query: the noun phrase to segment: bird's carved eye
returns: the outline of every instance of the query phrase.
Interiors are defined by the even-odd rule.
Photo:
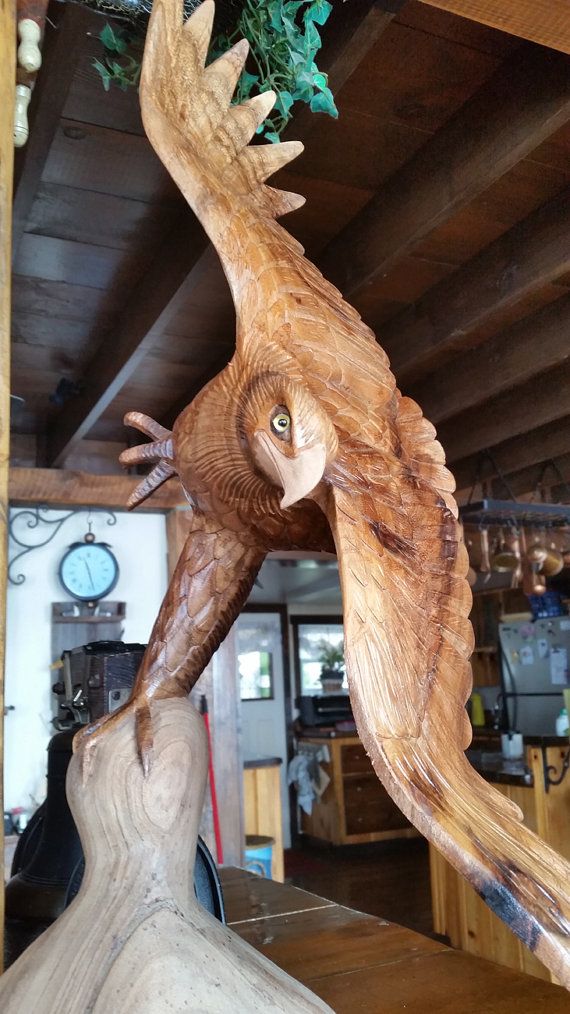
[[[283,406],[278,406],[271,415],[271,429],[276,435],[282,439],[290,439],[291,427],[291,418],[287,409]]]

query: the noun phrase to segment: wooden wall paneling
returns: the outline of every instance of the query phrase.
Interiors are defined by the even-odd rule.
[[[20,240],[26,227],[28,217],[58,126],[75,68],[87,30],[89,15],[85,8],[75,5],[56,4],[51,6],[49,15],[58,17],[56,27],[47,20],[42,50],[42,66],[38,73],[29,108],[30,136],[24,148],[19,151],[15,169],[13,216],[13,252],[17,255]]]
[[[503,442],[493,447],[492,452],[493,458],[503,475],[523,470],[541,463],[549,457],[555,458],[566,453],[570,445],[570,416],[565,416],[550,423]],[[482,481],[492,480],[497,474],[492,462],[487,459],[480,461],[477,453],[453,463],[452,470],[456,478],[458,490],[467,492],[471,486],[478,468]],[[531,485],[528,489],[535,488]]]
[[[10,407],[10,296],[12,217],[13,157],[13,117],[16,74],[16,41],[15,2],[0,3],[0,805],[0,813],[3,814],[4,702],[5,620],[7,569],[7,543]],[[0,974],[3,968],[4,934],[4,892],[2,879],[0,890]],[[0,856],[3,865],[4,851],[3,819],[0,828]]]
[[[531,40],[560,51],[570,54],[570,22],[566,0],[510,0],[499,3],[494,0],[422,0],[428,5],[445,10],[465,18],[469,18],[505,32]]]
[[[152,255],[148,249],[137,250],[134,256],[126,251],[99,245],[65,240],[49,236],[43,236],[25,233],[20,240],[19,250],[14,269],[17,274],[46,280],[109,290],[116,286],[123,294],[129,291],[133,270],[136,269],[136,279],[146,272]]]
[[[570,269],[570,192],[566,191],[519,223],[430,291],[415,304],[384,324],[382,341],[400,383],[410,383],[427,370],[440,366],[452,352],[468,346],[470,337],[476,329],[509,307],[558,278]]]
[[[13,505],[42,504],[52,507],[96,506],[124,509],[130,495],[140,480],[140,476],[116,475],[94,475],[83,472],[59,469],[13,467],[9,473],[8,498]],[[154,493],[151,502],[147,501],[137,509],[154,511],[169,510],[184,502],[179,483],[172,482],[166,484]]]
[[[165,233],[175,225],[178,211],[170,206],[152,204],[142,201],[52,183],[40,182],[28,216],[26,233],[55,237],[59,239],[122,250],[136,248],[142,249],[156,246],[163,238]]]
[[[570,404],[570,367],[566,366],[552,369],[505,393],[500,394],[450,419],[438,428],[438,438],[445,449],[447,460],[452,463],[485,448],[490,448],[510,438],[534,429],[566,415]],[[548,457],[548,448],[543,456]]]
[[[61,463],[75,442],[88,434],[94,424],[122,388],[154,343],[156,334],[167,327],[172,316],[184,303],[195,284],[191,270],[203,253],[207,243],[206,237],[193,217],[186,213],[174,236],[170,234],[156,253],[149,271],[144,275],[131,293],[119,319],[98,350],[89,368],[84,389],[60,414],[48,432],[46,459],[50,465]]]
[[[67,119],[110,128],[114,130],[144,135],[137,88],[128,88],[124,91],[112,85],[112,99],[104,88],[100,75],[92,65],[94,59],[101,59],[102,47],[98,37],[104,25],[100,13],[93,10],[89,12],[88,30],[69,90],[62,115]]]
[[[498,334],[482,345],[458,356],[448,364],[444,370],[435,370],[405,392],[418,401],[427,419],[437,424],[489,398],[524,382],[533,376],[562,363],[570,357],[570,294],[514,324],[504,332]]]
[[[379,278],[423,237],[473,199],[524,157],[570,117],[570,60],[537,47],[526,47],[510,57],[466,104],[400,169],[384,184],[376,195],[327,247],[320,261],[320,268],[347,296]]]
[[[42,182],[67,186],[158,204],[180,204],[179,193],[146,139],[137,135],[61,118],[42,173]]]

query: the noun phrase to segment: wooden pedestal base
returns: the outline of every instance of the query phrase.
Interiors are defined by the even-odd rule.
[[[193,865],[207,770],[207,750],[202,720],[187,699],[156,702],[152,709],[154,744],[152,771],[145,780],[136,754],[133,719],[129,716],[100,740],[86,786],[81,782],[81,753],[75,754],[68,772],[67,792],[86,855],[86,872],[80,892],[72,905],[19,959],[0,980],[0,1009],[6,1014],[36,1011],[46,1014],[158,1014],[169,1012],[288,1012],[294,1014],[331,1010],[328,1006],[209,915],[196,901],[193,889]]]

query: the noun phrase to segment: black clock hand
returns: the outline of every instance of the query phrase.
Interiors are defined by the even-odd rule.
[[[95,585],[94,584],[89,566],[86,560],[83,561],[87,569],[88,574],[91,585],[93,589],[95,589]]]

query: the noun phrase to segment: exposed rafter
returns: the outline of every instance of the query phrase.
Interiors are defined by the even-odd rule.
[[[521,37],[535,41],[570,54],[570,23],[567,0],[503,0],[499,2],[495,0],[422,0],[427,4]]]
[[[18,505],[37,503],[52,507],[101,506],[117,509],[124,509],[129,497],[139,482],[141,478],[122,475],[95,475],[81,471],[35,468],[16,468],[10,468],[8,496],[11,504]],[[155,492],[151,500],[138,509],[156,511],[167,510],[186,502],[178,482],[171,482]]]
[[[570,358],[570,293],[525,318],[478,347],[458,356],[442,370],[435,370],[407,391],[422,407],[423,412],[430,421],[438,425],[449,418],[531,378]]]
[[[529,45],[514,53],[461,109],[400,169],[384,184],[376,195],[329,245],[320,259],[320,269],[348,296],[382,276],[422,238],[481,193],[570,118],[570,60],[543,48]]]
[[[478,452],[454,462],[451,469],[455,476],[458,491],[469,491],[477,475],[482,481],[489,481],[497,475],[497,470],[506,475],[540,464],[550,457],[556,457],[566,454],[570,445],[570,414],[543,426],[533,427],[531,431],[504,441],[492,447],[492,458],[484,457]]]
[[[444,423],[438,430],[438,435],[453,470],[453,463],[475,453],[481,448],[491,448],[510,438],[531,432],[535,428],[567,416],[570,404],[570,367],[556,368],[531,379],[522,385],[472,408]],[[545,448],[544,458],[550,457],[549,450]]]
[[[570,191],[566,191],[529,215],[452,274],[432,288],[425,296],[383,325],[382,341],[400,383],[410,383],[427,370],[441,365],[453,351],[469,346],[471,336],[477,329],[527,296],[554,281],[570,269]]]

